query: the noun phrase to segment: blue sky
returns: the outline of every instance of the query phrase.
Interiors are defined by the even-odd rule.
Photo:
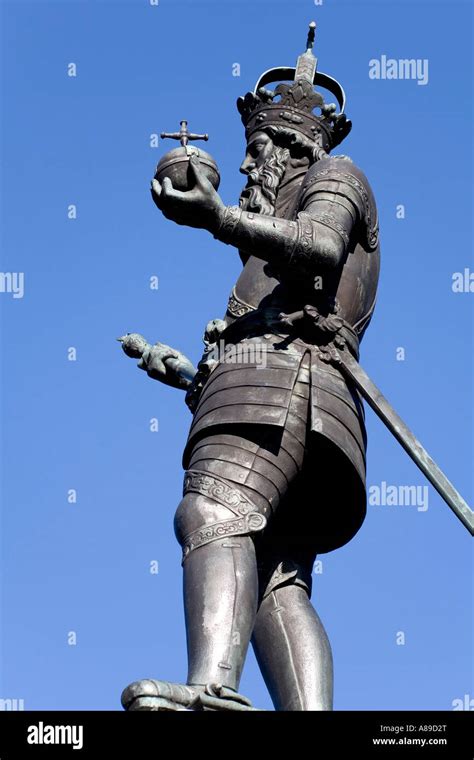
[[[186,676],[185,637],[181,598],[180,552],[171,523],[182,489],[181,453],[191,419],[181,392],[153,383],[123,355],[115,337],[132,330],[179,347],[196,362],[200,358],[202,332],[209,319],[222,316],[240,265],[237,253],[204,232],[179,227],[161,217],[149,197],[149,181],[159,158],[172,144],[150,147],[150,134],[175,130],[184,117],[192,130],[211,134],[206,148],[216,158],[222,177],[220,192],[226,204],[237,202],[245,137],[235,103],[268,67],[294,64],[305,43],[307,23],[316,18],[318,67],[344,83],[353,130],[338,152],[349,154],[367,175],[377,198],[381,225],[382,265],[378,307],[362,346],[362,364],[468,501],[472,505],[472,292],[453,293],[452,273],[472,269],[472,114],[471,7],[470,3],[297,1],[291,0],[214,2],[166,0],[55,2],[2,2],[1,271],[24,273],[24,298],[2,292],[2,413],[1,697],[24,699],[26,709],[119,709],[120,692],[130,681],[145,677],[182,681]],[[370,505],[363,529],[347,547],[323,557],[323,573],[314,576],[314,603],[328,631],[335,657],[335,709],[452,709],[452,701],[472,693],[472,578],[470,536],[430,486],[428,507]],[[423,476],[369,409],[368,485],[427,485]],[[369,60],[382,57],[428,59],[429,81],[369,79]],[[251,653],[240,688],[261,708],[272,707]],[[150,418],[158,418],[159,432],[150,433]],[[68,490],[77,489],[77,503],[68,503]],[[160,278],[157,292],[148,286],[151,276]],[[77,65],[77,77],[66,75],[71,61]],[[77,207],[77,219],[68,219],[68,205]],[[405,219],[395,216],[398,204],[405,205]],[[77,361],[68,361],[68,348],[76,348]],[[405,361],[396,361],[399,347],[405,350]],[[240,77],[233,76],[233,63],[240,63]],[[149,573],[155,559],[159,573]]]

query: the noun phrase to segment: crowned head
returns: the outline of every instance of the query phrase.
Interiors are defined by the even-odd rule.
[[[247,175],[247,184],[241,195],[240,204],[246,210],[268,215],[276,215],[277,199],[284,183],[286,201],[290,203],[292,188],[300,183],[302,174],[314,163],[327,155],[333,147],[339,144],[350,131],[351,123],[344,114],[345,98],[342,86],[332,77],[317,71],[317,60],[313,53],[316,25],[311,21],[305,52],[299,57],[295,68],[274,68],[264,73],[259,79],[253,91],[238,99],[237,104],[246,131],[247,149],[245,158],[240,168],[241,172]],[[340,108],[334,103],[325,103],[323,95],[315,89],[315,85],[321,86],[335,96]],[[274,89],[268,89],[267,85],[278,83]]]

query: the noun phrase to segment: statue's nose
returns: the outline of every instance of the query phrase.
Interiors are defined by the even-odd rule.
[[[250,159],[246,158],[242,163],[239,170],[240,172],[241,173],[246,175],[250,173],[255,167],[255,163]]]

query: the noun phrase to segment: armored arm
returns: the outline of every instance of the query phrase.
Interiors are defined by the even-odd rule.
[[[265,260],[277,268],[281,266],[293,268],[304,274],[315,274],[337,268],[343,260],[350,244],[353,229],[362,220],[366,221],[367,211],[370,204],[369,191],[364,182],[354,174],[356,170],[349,161],[330,159],[309,174],[300,191],[299,210],[295,221],[246,212],[235,206],[225,208],[220,226],[213,236],[225,243],[233,245],[249,254]]]
[[[234,246],[250,255],[256,256],[276,266],[291,266],[307,272],[337,267],[341,261],[345,252],[345,242],[349,237],[353,221],[344,214],[344,221],[339,223],[342,234],[317,220],[313,203],[304,211],[299,212],[297,220],[293,221],[246,212],[236,207],[227,207],[222,225],[214,236],[220,241]]]

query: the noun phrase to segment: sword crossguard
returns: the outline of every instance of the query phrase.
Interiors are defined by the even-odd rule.
[[[203,140],[208,142],[209,136],[208,134],[197,134],[189,132],[188,127],[188,123],[185,119],[180,122],[180,131],[178,132],[170,133],[162,132],[160,136],[163,139],[169,138],[168,139],[180,140],[182,146],[186,147],[190,141]]]

